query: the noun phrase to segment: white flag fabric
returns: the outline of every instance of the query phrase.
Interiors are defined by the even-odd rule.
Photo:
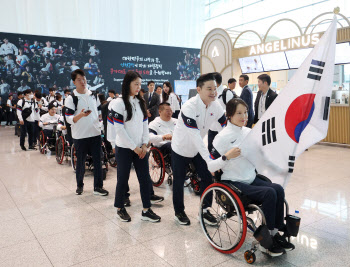
[[[256,168],[258,173],[270,178],[273,182],[278,183],[285,187],[293,171],[296,158],[309,147],[314,144],[325,138],[327,134],[328,128],[329,107],[333,83],[337,22],[335,15],[331,24],[320,40],[286,86],[274,101],[242,143],[240,147],[242,155],[246,157]]]

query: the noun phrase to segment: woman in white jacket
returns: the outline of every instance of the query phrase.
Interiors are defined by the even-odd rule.
[[[171,85],[170,82],[164,82],[163,85],[163,90],[161,98],[161,103],[165,102],[170,104],[171,108],[173,112],[173,118],[178,118],[178,117],[180,110],[180,106],[178,96],[175,94]]]
[[[246,196],[258,203],[262,203],[262,209],[266,218],[266,222],[274,241],[272,246],[268,249],[260,248],[264,252],[272,256],[280,256],[286,251],[294,250],[294,245],[288,242],[285,237],[280,235],[277,231],[283,231],[285,227],[284,222],[284,189],[278,184],[267,182],[257,176],[254,165],[244,157],[241,154],[239,147],[251,130],[245,126],[248,119],[248,106],[241,98],[233,98],[226,104],[227,127],[220,132],[215,138],[213,142],[213,148],[210,156],[213,160],[221,157],[222,160],[212,162],[208,164],[209,170],[212,172],[221,169],[223,173],[221,177],[221,180],[232,184],[240,190]]]
[[[129,71],[125,76],[122,85],[122,97],[112,100],[108,107],[108,117],[107,136],[108,140],[115,149],[117,165],[117,182],[114,206],[118,209],[117,214],[121,221],[127,222],[132,221],[124,206],[124,199],[128,184],[130,174],[131,164],[133,163],[140,185],[140,190],[143,207],[142,215],[141,219],[153,222],[159,222],[161,218],[150,209],[151,205],[150,199],[151,197],[151,181],[149,177],[149,171],[147,149],[147,145],[149,141],[149,133],[146,107],[145,101],[139,94],[141,87],[141,76],[138,72]]]

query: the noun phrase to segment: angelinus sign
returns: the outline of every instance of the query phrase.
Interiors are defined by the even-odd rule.
[[[311,45],[313,46],[317,44],[320,38],[320,34],[318,33],[313,33],[315,34],[308,35],[304,35],[296,37],[280,40],[269,42],[251,46],[249,55],[258,55],[268,53],[278,52],[293,49],[305,48],[310,46]]]

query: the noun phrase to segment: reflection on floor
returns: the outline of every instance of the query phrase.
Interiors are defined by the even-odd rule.
[[[157,224],[141,221],[141,203],[137,179],[133,171],[130,178],[132,206],[128,210],[132,218],[131,223],[122,223],[116,217],[116,211],[113,205],[116,180],[116,169],[110,168],[104,186],[111,194],[107,197],[99,197],[92,194],[92,174],[86,170],[85,192],[81,197],[74,194],[76,187],[75,176],[70,165],[66,161],[62,166],[56,163],[54,156],[42,155],[37,151],[21,152],[19,145],[19,139],[13,135],[14,128],[0,127],[0,266],[68,266],[72,265],[91,266],[246,266],[242,253],[250,247],[251,237],[247,238],[246,242],[239,251],[231,255],[225,255],[218,252],[210,246],[203,233],[197,220],[199,198],[185,188],[185,197],[186,211],[192,222],[190,227],[182,227],[176,224],[173,219],[172,195],[171,188],[165,184],[156,189],[156,193],[165,197],[165,201],[159,205],[154,205],[154,211],[162,217],[162,222]],[[307,151],[297,160],[295,172],[286,189],[286,195],[292,211],[296,209],[300,210],[302,221],[300,235],[292,241],[296,244],[296,250],[277,258],[271,259],[257,251],[256,266],[350,266],[350,206],[348,202],[350,198],[350,149],[316,145]]]

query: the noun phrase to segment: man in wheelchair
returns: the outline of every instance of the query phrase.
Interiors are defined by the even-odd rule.
[[[178,120],[172,117],[173,112],[171,108],[169,103],[162,102],[159,106],[159,115],[161,116],[155,118],[149,125],[149,129],[150,135],[149,133],[150,142],[153,146],[157,147],[170,164],[171,146],[172,134],[173,134],[175,126]]]
[[[284,197],[285,199],[284,189],[280,185],[263,180],[255,173],[255,168],[248,160],[241,156],[241,152],[238,147],[244,139],[251,129],[245,127],[248,118],[247,111],[247,105],[242,99],[234,98],[228,102],[226,107],[227,127],[218,134],[213,142],[213,148],[210,155],[211,159],[218,159],[209,163],[208,167],[211,172],[221,169],[222,173],[221,177],[221,181],[227,184],[231,184],[240,191],[243,196],[248,198],[254,203],[261,205],[263,213],[266,219],[266,225],[272,238],[272,242],[267,249],[259,245],[260,250],[272,256],[279,256],[288,251],[295,249],[294,245],[286,240],[287,235],[284,220]],[[280,235],[279,231],[284,232],[284,235]]]
[[[48,142],[48,147],[54,146],[56,141],[54,129],[57,125],[60,116],[55,112],[57,111],[55,105],[51,102],[48,107],[48,113],[45,114],[40,117],[39,125],[43,130],[44,135],[45,139],[44,142]]]

